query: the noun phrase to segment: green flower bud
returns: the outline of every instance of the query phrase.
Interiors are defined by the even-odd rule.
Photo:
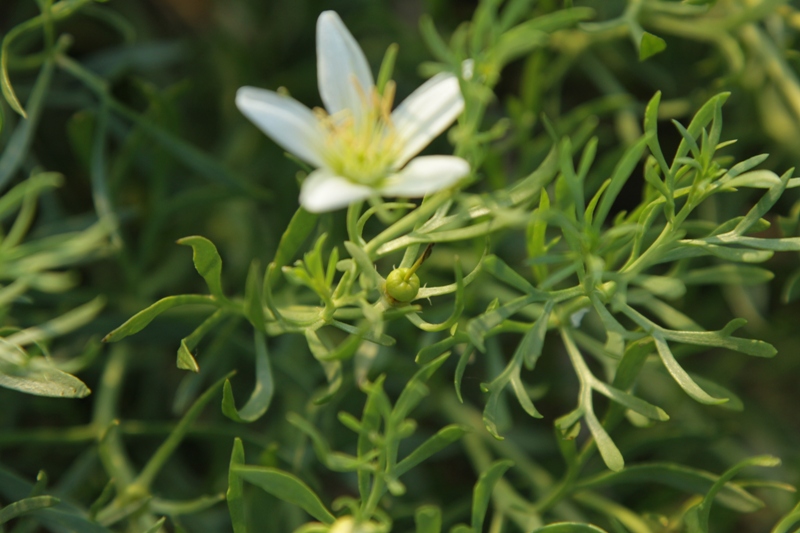
[[[408,268],[399,268],[392,271],[387,277],[384,291],[387,298],[392,305],[402,305],[408,303],[414,299],[419,291],[420,283],[419,277],[414,272],[410,273]]]

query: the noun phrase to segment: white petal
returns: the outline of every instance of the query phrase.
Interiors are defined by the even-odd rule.
[[[250,87],[242,87],[237,91],[236,104],[241,112],[280,146],[300,159],[316,167],[323,165],[323,151],[324,135],[318,120],[310,109],[292,98],[267,90]]]
[[[349,109],[357,119],[372,90],[374,83],[369,65],[363,52],[338,15],[333,11],[325,11],[319,17],[317,23],[317,71],[319,92],[328,113],[332,115],[344,109]]]
[[[311,173],[301,185],[300,198],[300,204],[309,212],[317,213],[335,210],[347,206],[356,201],[365,199],[376,192],[372,188],[362,185],[355,184],[342,177],[320,169]]]
[[[399,173],[392,176],[385,181],[379,192],[384,196],[418,197],[447,188],[469,173],[470,169],[468,162],[460,157],[441,156],[423,156],[413,159]]]
[[[401,166],[420,151],[451,124],[463,110],[464,104],[457,78],[450,73],[439,73],[422,85],[400,104],[392,114],[392,120],[398,136],[404,144],[396,166]]]

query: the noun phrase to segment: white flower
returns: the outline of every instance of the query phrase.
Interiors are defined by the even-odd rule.
[[[381,96],[377,92],[369,66],[363,52],[335,12],[325,10],[317,20],[317,56],[318,86],[325,110],[308,108],[291,97],[271,91],[245,86],[237,91],[236,102],[241,112],[288,152],[316,168],[301,185],[300,204],[310,212],[321,212],[334,210],[374,195],[409,197],[420,197],[450,186],[469,173],[469,165],[464,159],[453,156],[429,156],[413,157],[451,124],[463,110],[464,104],[456,76],[444,73],[434,76],[415,91],[393,111],[394,83],[389,81]]]

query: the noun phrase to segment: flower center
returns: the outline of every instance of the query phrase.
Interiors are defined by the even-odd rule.
[[[398,144],[391,118],[391,110],[395,92],[395,84],[391,81],[386,84],[383,94],[379,95],[375,89],[368,95],[362,95],[364,104],[358,117],[350,110],[343,110],[333,115],[328,115],[324,110],[315,109],[326,133],[325,140],[325,160],[330,169],[337,174],[355,183],[374,186],[394,171],[393,166],[398,156]]]

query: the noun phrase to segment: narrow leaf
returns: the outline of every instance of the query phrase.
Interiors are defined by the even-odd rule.
[[[443,428],[433,435],[396,465],[393,474],[399,477],[433,455],[459,439],[466,433],[467,428],[453,424]]]
[[[514,463],[509,460],[500,460],[495,462],[485,471],[481,473],[473,491],[473,502],[471,520],[471,526],[474,532],[483,531],[483,524],[490,500],[495,486],[505,473]]]
[[[675,359],[663,337],[658,334],[654,334],[653,337],[658,352],[664,365],[681,388],[692,398],[701,403],[715,405],[728,401],[727,398],[716,398],[711,396],[696,384]]]
[[[591,524],[571,522],[562,522],[541,527],[533,530],[533,533],[608,533],[607,531]]]
[[[194,304],[217,305],[213,297],[206,295],[177,295],[164,298],[156,302],[133,316],[120,326],[105,336],[101,342],[116,342],[128,336],[135,334],[143,329],[160,314],[175,307]]]
[[[246,522],[246,511],[243,492],[243,481],[239,475],[233,470],[236,467],[244,465],[245,459],[245,455],[241,439],[237,437],[234,441],[229,467],[228,478],[228,488],[226,494],[227,503],[234,533],[247,533]]]
[[[224,384],[223,393],[222,410],[225,415],[237,422],[252,422],[259,419],[268,409],[274,393],[274,385],[271,366],[264,334],[256,330],[254,334],[255,358],[256,372],[255,370],[256,383],[249,399],[241,410],[236,410],[231,383],[227,379]]]
[[[78,378],[56,368],[49,360],[42,357],[32,357],[24,365],[16,366],[0,361],[0,386],[29,394],[40,396],[66,398],[84,398],[91,393],[90,389]]]
[[[58,498],[51,496],[36,496],[28,498],[11,503],[0,509],[0,524],[5,523],[15,518],[34,511],[54,506],[60,502]]]
[[[220,300],[225,300],[222,288],[221,281],[222,261],[215,245],[209,240],[201,236],[190,236],[178,240],[177,243],[183,245],[191,246],[193,251],[193,259],[194,265],[197,271],[204,279],[212,295]]]
[[[273,468],[253,466],[243,466],[237,465],[231,467],[231,471],[240,477],[282,500],[300,507],[316,519],[328,525],[332,525],[336,518],[327,509],[313,490],[297,477],[289,473]]]

